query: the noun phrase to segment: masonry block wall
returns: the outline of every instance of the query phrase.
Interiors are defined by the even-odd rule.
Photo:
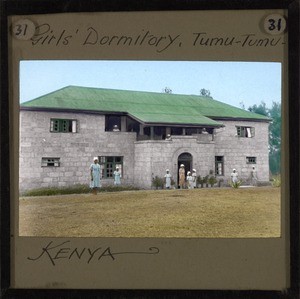
[[[161,177],[165,175],[167,169],[169,169],[173,179],[177,185],[178,180],[177,176],[178,170],[178,157],[183,153],[189,153],[192,155],[192,159],[191,170],[194,168],[197,170],[197,174],[202,176],[208,174],[210,169],[214,169],[214,160],[215,144],[212,140],[212,135],[205,135],[206,138],[199,139],[199,136],[172,136],[172,141],[159,140],[161,141],[153,140],[141,141],[135,142],[135,154],[134,175],[135,179],[134,181],[135,185],[144,188],[150,188],[152,178],[156,176]]]
[[[105,118],[103,115],[72,113],[62,113],[26,111],[20,111],[20,132],[19,183],[21,192],[26,190],[43,187],[51,187],[55,186],[59,187],[80,184],[89,184],[89,168],[95,156],[123,156],[123,163],[124,175],[123,182],[127,184],[133,184],[133,160],[135,133],[119,132],[105,132]],[[71,119],[76,119],[78,122],[78,133],[50,133],[50,118]],[[60,167],[42,167],[41,164],[42,157],[60,157]],[[103,184],[111,184],[112,179],[103,180]]]
[[[269,181],[268,140],[268,123],[264,122],[238,121],[223,121],[224,127],[216,130],[214,135],[172,136],[172,140],[152,140],[136,141],[136,133],[128,132],[105,132],[105,116],[96,114],[24,111],[20,111],[20,166],[19,175],[20,191],[43,187],[64,186],[69,186],[77,184],[89,184],[89,168],[95,156],[123,156],[123,184],[133,184],[142,188],[151,188],[152,178],[156,176],[163,177],[168,168],[177,184],[178,158],[182,153],[188,153],[192,155],[191,169],[195,168],[198,175],[205,176],[209,174],[210,170],[215,170],[215,156],[224,156],[224,179],[228,181],[233,168],[237,168],[240,178],[246,181],[249,177],[252,166],[256,165],[259,181]],[[50,118],[73,119],[78,120],[78,133],[50,133]],[[255,135],[250,138],[238,137],[236,126],[255,127]],[[41,167],[42,157],[55,157],[60,158],[60,167]],[[247,164],[247,157],[256,157],[256,164]],[[113,184],[113,179],[105,179],[102,184]]]
[[[234,167],[239,172],[239,177],[245,181],[249,179],[252,167],[255,166],[257,170],[258,178],[261,181],[269,181],[269,165],[268,142],[268,134],[269,123],[265,122],[235,121],[223,121],[224,127],[217,130],[214,138],[216,145],[215,156],[224,156],[224,175],[228,178]],[[236,126],[255,127],[255,135],[250,138],[238,137]],[[256,164],[249,164],[246,160],[247,157],[256,157]]]

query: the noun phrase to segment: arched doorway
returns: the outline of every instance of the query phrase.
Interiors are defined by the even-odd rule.
[[[177,178],[177,182],[179,182],[179,169],[181,164],[183,164],[185,167],[185,175],[187,175],[187,172],[192,170],[192,155],[189,153],[186,152],[181,154],[178,157]]]

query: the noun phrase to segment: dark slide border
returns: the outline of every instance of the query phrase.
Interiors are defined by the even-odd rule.
[[[0,176],[1,200],[0,204],[1,220],[0,229],[1,233],[0,246],[1,267],[0,278],[1,287],[0,298],[122,298],[238,298],[256,298],[273,299],[278,298],[295,299],[300,298],[299,293],[299,201],[300,197],[299,190],[300,181],[299,176],[300,165],[299,140],[300,132],[299,83],[299,0],[180,0],[112,0],[108,1],[100,0],[0,0],[0,28],[1,46],[0,53],[1,57],[0,66],[0,119],[1,125],[0,138],[0,159],[1,169]],[[62,290],[12,289],[10,281],[10,227],[11,223],[10,214],[10,180],[9,147],[10,138],[9,133],[9,103],[8,56],[7,35],[8,29],[7,20],[10,15],[29,14],[41,14],[70,12],[109,11],[148,11],[183,10],[204,10],[228,9],[288,9],[289,17],[289,83],[289,147],[290,201],[290,269],[291,287],[284,292],[266,291],[238,291],[234,290],[226,291],[201,290],[197,291],[187,290],[82,290]]]

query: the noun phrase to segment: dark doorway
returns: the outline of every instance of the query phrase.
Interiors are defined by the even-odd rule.
[[[181,153],[183,154],[179,155],[178,159],[177,176],[177,182],[179,182],[179,169],[181,164],[183,164],[185,167],[185,176],[186,176],[188,171],[192,171],[192,155],[189,153]]]

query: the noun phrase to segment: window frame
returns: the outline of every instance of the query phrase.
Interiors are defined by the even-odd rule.
[[[257,164],[257,157],[253,156],[247,156],[246,159],[246,163],[249,164]],[[250,160],[254,159],[253,160],[253,161]]]
[[[50,118],[50,132],[53,133],[78,133],[78,121],[77,119],[73,119],[55,118]],[[70,129],[71,127],[71,130],[66,130],[63,129],[64,125],[64,122],[68,122],[68,128]],[[54,129],[55,125],[55,122],[58,122],[58,130]],[[75,131],[73,130],[75,127]],[[74,124],[75,122],[75,126]]]
[[[224,173],[224,156],[215,156],[215,175],[218,176],[222,176],[226,175]],[[219,169],[218,166],[219,163],[221,163],[222,171],[221,169],[222,173],[223,174],[219,174],[218,169]],[[217,158],[222,158],[221,161],[218,161]]]
[[[60,157],[42,157],[41,162],[41,167],[60,167]],[[53,165],[52,165],[48,164],[51,162],[47,161],[44,160],[46,160],[53,160]],[[52,164],[52,162],[50,163]],[[48,165],[45,165],[46,164]]]
[[[113,172],[115,171],[116,167],[119,167],[121,170],[121,175],[123,178],[123,170],[124,156],[98,156],[98,160],[101,167],[101,177],[104,179],[113,179]],[[120,158],[121,161],[117,161],[117,158]],[[107,161],[111,159],[113,160],[111,161]],[[109,163],[109,167],[108,169],[108,165]]]
[[[255,135],[255,127],[247,126],[236,126],[236,132],[238,137],[245,138],[253,138]],[[246,136],[249,134],[247,129],[250,129],[250,135],[252,136]]]

